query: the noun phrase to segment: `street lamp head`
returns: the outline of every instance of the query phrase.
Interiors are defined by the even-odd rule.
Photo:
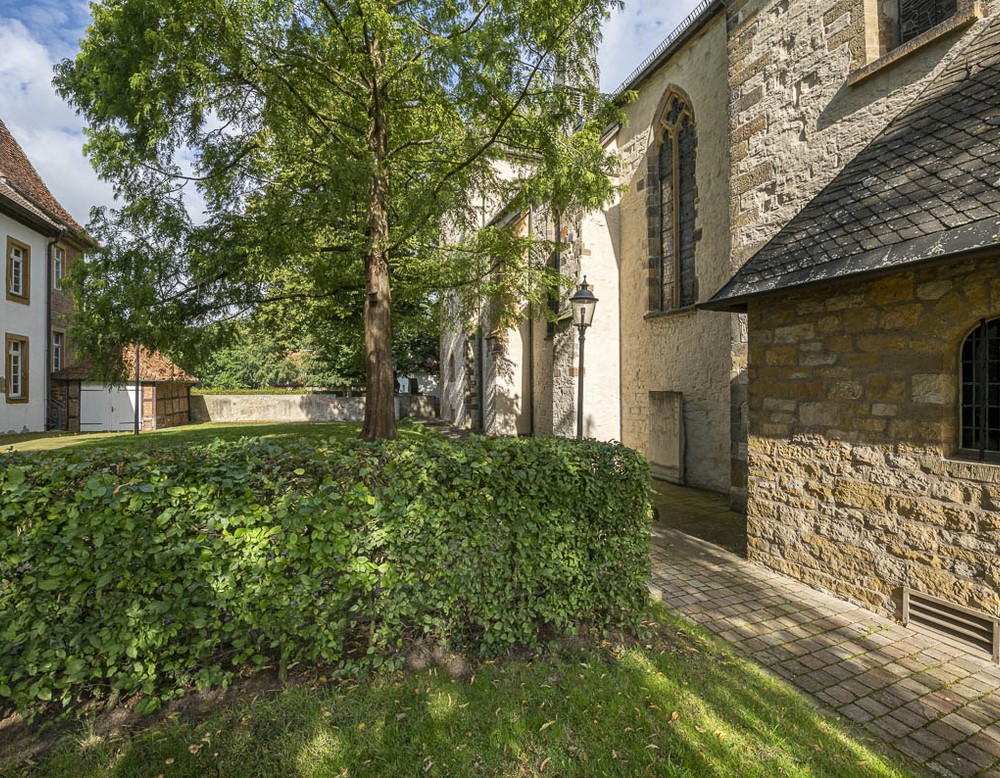
[[[583,281],[570,299],[573,315],[573,320],[575,325],[581,327],[590,327],[593,320],[594,312],[598,299],[592,292],[592,286],[588,284],[585,276]]]

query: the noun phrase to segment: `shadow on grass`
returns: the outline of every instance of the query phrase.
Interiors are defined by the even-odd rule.
[[[794,692],[722,648],[701,632],[656,609],[643,642],[625,650],[608,646],[558,651],[552,656],[479,665],[470,677],[455,679],[437,667],[414,674],[399,674],[352,686],[290,689],[276,696],[240,700],[196,721],[177,721],[118,740],[69,739],[29,774],[61,776],[219,775],[408,776],[414,775],[705,776],[908,776],[914,773],[878,753]]]

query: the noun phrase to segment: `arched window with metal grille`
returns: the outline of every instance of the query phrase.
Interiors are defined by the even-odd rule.
[[[980,325],[968,335],[963,344],[961,355],[961,448],[978,454],[980,459],[986,459],[988,454],[997,454],[1000,450],[1000,317],[980,321]]]
[[[653,232],[658,235],[657,262],[651,263],[649,310],[666,311],[693,305],[697,300],[697,283],[695,269],[696,192],[695,167],[696,138],[694,116],[689,102],[679,92],[671,91],[659,116],[656,128],[659,143],[657,157],[658,201],[654,210],[658,223]]]

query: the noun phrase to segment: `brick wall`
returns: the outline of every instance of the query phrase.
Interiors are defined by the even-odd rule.
[[[901,585],[907,584],[924,593],[997,614],[1000,604],[1000,466],[957,459],[959,358],[962,341],[981,319],[1000,315],[1000,273],[996,258],[953,262],[868,282],[855,282],[766,298],[749,306],[749,557],[783,573],[850,598],[878,611],[896,616]]]
[[[57,329],[66,330],[69,324],[71,316],[74,310],[74,302],[72,293],[68,286],[68,282],[64,281],[60,287],[53,288],[51,292],[51,308],[50,329]],[[60,245],[65,251],[66,266],[64,273],[79,259],[80,253],[77,248],[66,243],[61,243]],[[67,337],[64,341],[63,360],[63,367],[69,367],[74,363],[75,355],[71,340]]]

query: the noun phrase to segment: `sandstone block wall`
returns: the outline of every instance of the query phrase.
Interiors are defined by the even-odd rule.
[[[731,385],[734,375],[734,315],[684,309],[663,313],[648,313],[649,258],[658,254],[652,244],[659,239],[649,201],[649,189],[656,186],[655,165],[658,149],[657,123],[666,93],[674,86],[689,97],[697,135],[696,168],[697,204],[695,263],[699,301],[705,301],[729,279],[736,268],[731,264],[728,228],[729,216],[728,72],[725,16],[720,13],[637,88],[639,98],[628,107],[629,122],[619,131],[617,141],[623,163],[622,181],[629,189],[608,212],[609,224],[617,225],[617,250],[620,276],[621,344],[621,409],[622,441],[648,456],[673,448],[651,438],[662,431],[651,417],[651,393],[674,392],[682,394],[687,445],[683,470],[689,485],[726,492],[731,486]],[[652,463],[674,470],[670,462]]]
[[[1000,315],[1000,269],[996,257],[948,263],[878,279],[773,296],[749,305],[749,557],[775,570],[839,594],[891,616],[898,616],[900,588],[904,583],[922,592],[993,614],[1000,614],[1000,466],[957,457],[961,344],[982,319]]]
[[[995,12],[996,1],[959,0],[955,23],[895,49],[886,18],[891,0],[733,0],[727,4],[731,181],[728,222],[731,233],[731,265],[734,271],[767,242],[923,89],[928,82],[981,28],[974,19]],[[746,462],[746,354],[741,323],[734,323],[732,336],[731,403],[733,497],[737,504],[743,491]]]
[[[907,44],[904,51],[887,51],[879,36],[881,20],[876,0],[733,0],[727,7],[729,36],[730,136],[732,167],[731,224],[734,264],[738,267],[809,201],[922,90],[929,80],[962,48],[963,41],[976,37],[981,24],[961,25],[944,34]],[[977,15],[988,15],[996,3],[960,1],[960,15],[974,9]]]

